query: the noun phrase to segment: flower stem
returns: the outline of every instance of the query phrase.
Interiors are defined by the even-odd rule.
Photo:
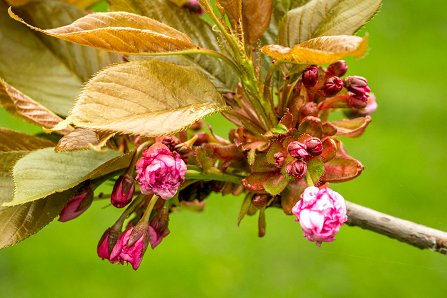
[[[194,180],[211,181],[232,182],[230,183],[240,184],[243,177],[231,174],[225,173],[222,172],[217,169],[212,170],[214,171],[209,171],[205,173],[201,171],[202,170],[198,167],[194,166],[188,166],[188,169],[185,176],[187,180]]]
[[[140,221],[140,222],[145,223],[149,222],[150,216],[154,207],[157,202],[159,198],[158,196],[153,196],[150,201]]]

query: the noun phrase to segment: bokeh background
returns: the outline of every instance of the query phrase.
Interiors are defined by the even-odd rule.
[[[204,213],[179,212],[172,215],[170,225],[171,235],[154,251],[148,250],[139,271],[135,272],[129,267],[113,265],[96,257],[96,244],[103,232],[120,214],[112,208],[106,208],[107,202],[95,202],[90,210],[78,219],[67,223],[54,222],[38,234],[21,243],[0,252],[0,297],[379,297],[447,297],[447,257],[430,251],[423,251],[359,228],[343,227],[335,242],[318,247],[303,238],[300,228],[293,218],[284,216],[282,211],[269,209],[267,213],[267,236],[261,240],[257,238],[257,218],[246,218],[238,229],[236,219],[241,202],[240,198],[215,196],[209,200]],[[356,181],[332,186],[348,200],[394,215],[447,231],[447,206],[446,169],[447,127],[446,123],[447,101],[446,71],[447,67],[447,6],[443,0],[422,1],[394,0],[385,2],[382,11],[363,29],[370,34],[370,51],[366,58],[359,60],[349,59],[350,73],[367,77],[379,102],[379,108],[373,116],[373,121],[363,138],[345,141],[350,153],[362,161],[367,169]],[[0,110],[0,125],[30,132],[37,132],[39,128],[24,124]],[[225,134],[228,126],[220,117],[210,117],[211,121],[218,132]]]

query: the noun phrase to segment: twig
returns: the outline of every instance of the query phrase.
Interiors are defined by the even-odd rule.
[[[447,233],[405,220],[401,219],[373,210],[347,201],[346,204],[348,215],[348,220],[347,224],[351,226],[356,226],[379,233],[417,247],[421,249],[429,249],[443,254],[447,254]]]

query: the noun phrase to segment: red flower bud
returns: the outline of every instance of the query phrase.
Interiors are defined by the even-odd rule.
[[[349,91],[357,95],[362,96],[371,91],[371,90],[368,86],[368,82],[364,77],[356,76],[350,76],[346,78],[345,78],[344,82],[345,86],[348,90]]]
[[[122,208],[126,206],[132,199],[135,187],[134,179],[130,175],[126,174],[125,175],[121,175],[115,183],[111,196],[111,201],[112,205],[118,208]]]
[[[121,232],[119,231],[114,230],[113,228],[110,228],[105,231],[100,240],[97,247],[97,253],[100,258],[105,259],[109,259],[111,253],[121,234]]]
[[[295,160],[286,165],[286,169],[285,170],[287,174],[297,179],[300,179],[304,177],[306,173],[307,169],[307,163],[302,160]]]
[[[141,263],[144,254],[147,248],[149,241],[149,229],[143,226],[137,225],[137,226],[129,228],[121,235],[113,249],[111,253],[109,258],[110,262],[114,263],[118,262],[124,265],[124,262],[131,263],[134,270],[137,270]]]
[[[169,235],[170,231],[168,228],[169,220],[169,212],[167,208],[161,208],[156,214],[150,221],[148,226],[149,230],[149,241],[152,248],[153,249],[160,244],[160,243],[165,237]]]
[[[311,65],[304,70],[302,74],[302,81],[304,85],[304,86],[309,88],[315,86],[318,80],[318,67],[315,65]]]
[[[275,164],[277,167],[282,167],[283,163],[284,163],[285,157],[283,153],[282,152],[278,152],[274,154],[274,158]]]
[[[362,109],[366,107],[367,105],[369,95],[366,93],[362,95],[358,95],[352,92],[349,92],[348,95],[347,100],[347,104],[352,108],[358,109]]]
[[[319,138],[313,137],[309,139],[308,138],[305,142],[305,146],[307,147],[307,150],[311,155],[316,156],[320,155],[321,154],[323,150],[323,146],[321,141]]]
[[[343,87],[343,82],[339,77],[335,76],[328,78],[323,85],[322,89],[325,95],[329,97],[336,95],[339,91],[340,92]]]
[[[289,153],[292,157],[305,159],[309,157],[309,153],[307,151],[306,145],[303,144],[297,141],[293,141],[288,145],[288,149],[287,147]]]
[[[345,61],[344,60],[340,60],[338,61],[333,63],[329,65],[326,72],[326,76],[330,77],[331,76],[336,76],[340,77],[347,73],[348,67]]]
[[[69,199],[62,210],[59,215],[59,221],[64,222],[71,220],[79,216],[89,208],[93,201],[93,192],[90,186],[89,182],[80,187],[80,188],[73,197]]]

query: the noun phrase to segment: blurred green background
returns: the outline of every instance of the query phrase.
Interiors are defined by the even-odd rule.
[[[447,257],[430,251],[423,251],[359,228],[343,227],[335,243],[325,244],[320,248],[304,239],[298,223],[278,210],[268,209],[267,236],[261,240],[257,238],[256,218],[246,218],[238,229],[235,223],[241,202],[239,198],[214,196],[208,203],[204,213],[179,212],[172,215],[170,225],[171,235],[154,251],[148,250],[139,271],[135,272],[129,267],[113,265],[96,257],[96,245],[103,232],[119,216],[119,211],[105,207],[107,202],[95,202],[91,209],[78,219],[67,223],[54,222],[38,234],[21,243],[0,252],[0,297],[272,297],[422,297],[447,297]],[[373,122],[362,139],[345,140],[350,153],[364,163],[366,170],[356,181],[332,186],[348,200],[394,215],[447,231],[447,207],[446,168],[447,126],[444,121],[447,110],[447,86],[445,76],[447,68],[447,6],[443,0],[429,1],[394,0],[385,2],[382,11],[363,29],[370,34],[370,52],[364,60],[349,60],[350,73],[367,77],[379,103],[379,109],[373,116]],[[35,127],[23,124],[0,110],[0,125],[32,132],[37,131]],[[217,116],[210,119],[220,134],[227,132],[226,124]]]

